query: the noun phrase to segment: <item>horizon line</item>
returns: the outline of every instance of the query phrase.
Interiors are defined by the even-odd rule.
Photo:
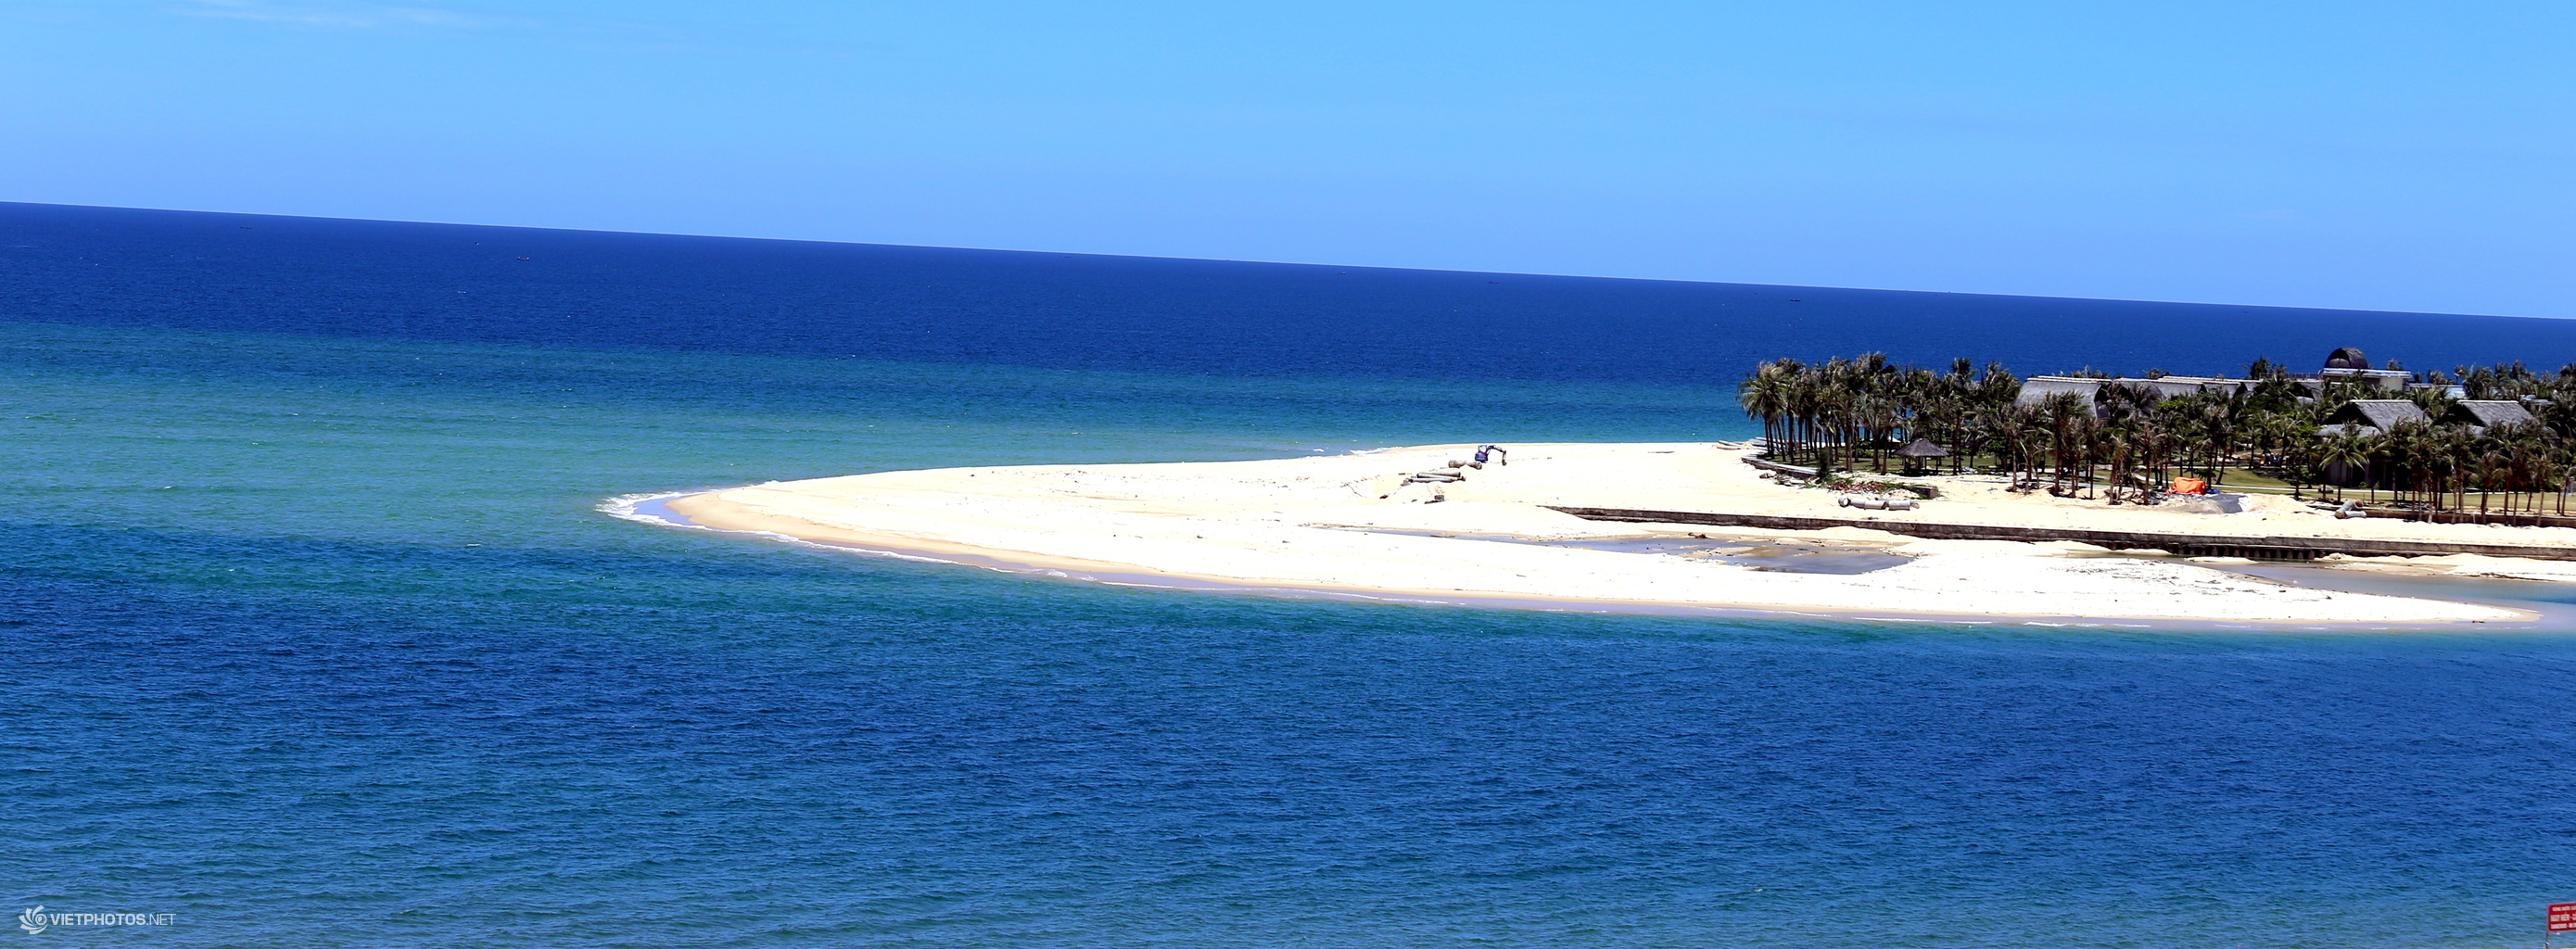
[[[2326,313],[2358,313],[2403,316],[2440,316],[2561,322],[2576,318],[2501,314],[2295,306],[2183,300],[2159,300],[1882,287],[1860,287],[1604,275],[1455,269],[1228,258],[1182,257],[1023,248],[971,247],[746,235],[624,230],[495,223],[354,217],[180,208],[164,208],[0,200],[0,205],[73,209],[219,215],[386,224],[406,224],[657,237],[769,242],[989,253],[1111,258],[1115,259],[1238,264],[1491,276],[1501,276],[1855,292],[1984,297],[2020,300],[2185,306]]]

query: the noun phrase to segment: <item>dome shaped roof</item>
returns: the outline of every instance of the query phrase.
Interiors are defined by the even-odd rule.
[[[2368,359],[2360,349],[2351,347],[2341,347],[2330,353],[2324,365],[2325,369],[2371,369]]]

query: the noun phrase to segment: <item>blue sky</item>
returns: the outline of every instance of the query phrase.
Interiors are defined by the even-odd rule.
[[[0,200],[1152,255],[1934,290],[2576,317],[2576,3],[1476,3],[1120,4],[382,0],[0,0]]]

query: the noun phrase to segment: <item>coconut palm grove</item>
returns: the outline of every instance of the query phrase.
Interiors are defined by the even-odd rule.
[[[1785,358],[1761,363],[1739,386],[1739,404],[1765,427],[1766,459],[1812,468],[1812,484],[1843,485],[1858,473],[1891,474],[1891,462],[1908,469],[2009,476],[2015,489],[2115,504],[2149,504],[2192,482],[2304,496],[2314,491],[2399,514],[2445,520],[2563,514],[2576,465],[2576,363],[2546,375],[2516,363],[2409,373],[2393,362],[2373,370],[2357,350],[2338,349],[2318,372],[2300,373],[2265,359],[2254,360],[2241,378],[2177,376],[2151,370],[2139,378],[2116,378],[2088,369],[2061,376],[2018,377],[1998,363],[1955,359],[1946,371],[1894,363],[1878,352],[1811,363]]]

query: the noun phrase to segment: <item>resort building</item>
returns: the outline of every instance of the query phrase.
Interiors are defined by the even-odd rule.
[[[2491,427],[2536,422],[2532,407],[2548,405],[2545,401],[2497,400],[2465,400],[2452,403],[2439,417],[2430,416],[2415,401],[2402,399],[2353,400],[2337,410],[2317,432],[2320,437],[2368,436],[2388,434],[2401,424],[2414,423],[2464,427],[2471,434],[2482,434]],[[2375,457],[2357,464],[2329,462],[2323,472],[2325,483],[2349,487],[2375,481],[2379,487],[2394,487],[2393,472],[2384,470],[2384,457]]]
[[[2212,377],[2167,375],[2148,378],[2110,378],[2042,375],[2026,378],[2015,405],[2023,407],[2036,406],[2063,392],[2098,405],[2102,388],[2115,385],[2142,392],[2161,400],[2207,393],[2231,395],[2250,390],[2258,382]],[[2455,399],[2467,394],[2460,386],[2417,382],[2413,372],[2395,369],[2372,369],[2362,351],[2351,346],[2333,350],[2318,373],[2290,376],[2310,398],[2322,397],[2328,384],[2339,381],[2360,383],[2378,391],[2397,395],[2420,390],[2438,390]],[[2344,424],[2372,425],[2367,419],[2349,419]],[[2496,410],[2502,412],[2516,408],[2509,406]],[[2369,401],[2403,402],[2403,399]]]
[[[2326,381],[2340,380],[2364,382],[2384,391],[2400,392],[2421,384],[2412,384],[2413,374],[2404,370],[2390,369],[2372,369],[2362,351],[2353,347],[2341,347],[2330,353],[2323,367],[2313,380],[2304,380],[2312,395],[2320,393]]]
[[[2337,409],[2317,431],[2318,435],[2331,437],[2346,435],[2364,436],[2386,434],[2400,424],[2411,422],[2426,422],[2432,420],[2420,405],[2409,399],[2373,399],[2369,400],[2354,400]]]
[[[2535,418],[2525,403],[2517,400],[2464,400],[2455,403],[2437,420],[2441,423],[2467,425],[2473,433],[2482,433],[2488,427],[2534,422]]]
[[[2401,424],[2427,422],[2431,419],[2419,404],[2407,399],[2352,400],[2338,409],[2316,433],[2323,437],[2360,437],[2386,434]],[[2345,487],[2355,487],[2371,484],[2384,488],[2394,487],[2394,470],[2384,464],[2384,456],[2376,455],[2358,462],[2329,461],[2320,473],[2324,483]]]
[[[2098,404],[2100,390],[2107,386],[2117,386],[2147,393],[2160,400],[2184,397],[2204,392],[2231,395],[2251,385],[2248,381],[2210,377],[2164,376],[2149,378],[2096,378],[2061,376],[2033,376],[2024,380],[2016,402],[2019,407],[2037,405],[2060,393],[2072,393],[2089,404]]]

